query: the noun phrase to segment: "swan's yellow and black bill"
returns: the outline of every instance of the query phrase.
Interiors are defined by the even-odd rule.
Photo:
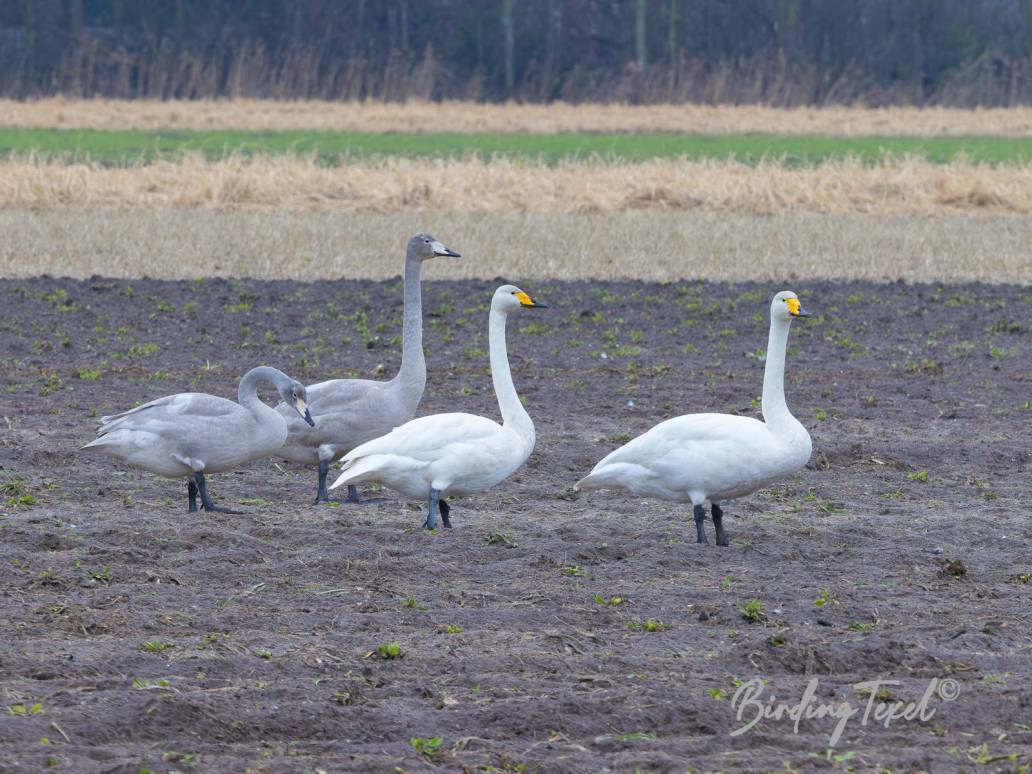
[[[786,303],[788,308],[789,314],[795,317],[811,317],[810,313],[802,308],[799,299],[795,298],[787,298]]]
[[[528,308],[547,308],[547,305],[535,301],[526,293],[522,291],[519,291],[514,294],[522,306]]]

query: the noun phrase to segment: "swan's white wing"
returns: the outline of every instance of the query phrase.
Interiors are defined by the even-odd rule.
[[[724,492],[729,485],[738,482],[749,485],[763,479],[770,470],[772,454],[776,454],[779,445],[765,424],[752,418],[722,414],[693,414],[667,420],[607,455],[577,486],[582,489],[620,487],[636,493],[675,500],[706,497],[717,492]]]
[[[479,442],[497,435],[501,427],[498,423],[480,416],[463,413],[446,413],[417,418],[396,428],[386,435],[360,445],[344,457],[345,462],[352,462],[364,457],[381,454],[395,454],[419,459],[434,460],[447,453],[447,449],[458,444],[475,446]]]

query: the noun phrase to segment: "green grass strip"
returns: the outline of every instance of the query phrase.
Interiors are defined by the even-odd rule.
[[[38,129],[0,129],[0,155],[36,153],[46,158],[87,159],[107,165],[121,165],[199,152],[209,159],[219,159],[233,153],[252,154],[315,154],[326,163],[394,156],[421,157],[461,157],[473,154],[486,158],[502,155],[552,163],[597,157],[632,163],[656,158],[735,159],[752,164],[766,158],[780,159],[788,166],[804,166],[851,155],[871,164],[888,155],[922,157],[934,163],[945,163],[962,154],[974,163],[1027,165],[1032,157],[1032,138],[968,137],[864,137],[858,138],[755,135],[582,134],[405,134],[293,131],[259,132],[237,131],[109,131]]]

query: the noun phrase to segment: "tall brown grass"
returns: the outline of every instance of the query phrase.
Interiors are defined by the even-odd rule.
[[[782,109],[758,106],[565,104],[487,104],[414,100],[403,103],[257,100],[253,99],[177,101],[48,98],[31,101],[0,100],[0,125],[9,127],[87,129],[156,129],[327,130],[371,132],[499,132],[503,133],[638,132],[701,134],[764,133],[785,135],[892,136],[986,135],[1024,137],[1032,136],[1032,108],[978,109],[891,107],[878,109],[839,107]]]
[[[438,259],[427,265],[426,279],[505,278],[522,283],[552,279],[598,279],[631,278],[660,281],[680,278],[798,283],[821,278],[877,280],[1032,282],[1032,219],[1001,215],[977,217],[949,214],[932,216],[784,213],[774,217],[741,213],[655,210],[588,214],[526,213],[401,212],[388,214],[268,211],[49,209],[34,211],[0,210],[0,276],[19,277],[40,275],[181,278],[236,276],[313,281],[330,278],[388,278],[400,274],[405,240],[410,234],[426,229],[463,253],[462,259]]]
[[[482,212],[615,212],[633,210],[698,210],[766,214],[786,212],[920,214],[956,213],[1032,213],[1032,166],[978,166],[960,159],[942,166],[917,159],[888,159],[871,166],[854,159],[830,160],[810,168],[788,168],[774,161],[753,166],[732,161],[656,160],[638,164],[613,164],[600,161],[562,163],[552,166],[517,160],[388,159],[328,167],[309,157],[237,157],[211,162],[196,157],[125,168],[112,168],[86,163],[9,159],[0,163],[0,208],[79,207],[277,209],[333,212],[426,210]]]

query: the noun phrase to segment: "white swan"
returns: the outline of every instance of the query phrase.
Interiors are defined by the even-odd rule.
[[[213,505],[206,486],[205,473],[215,473],[233,469],[253,460],[273,455],[287,438],[287,424],[276,410],[262,402],[257,395],[257,385],[264,381],[276,387],[281,398],[310,424],[314,421],[306,408],[306,387],[275,368],[262,366],[250,370],[239,382],[237,402],[204,393],[182,393],[161,398],[125,412],[103,417],[95,440],[81,448],[99,450],[152,473],[170,478],[189,477],[188,490],[189,512],[195,512],[198,490],[205,510],[232,513],[237,512]]]
[[[515,390],[508,361],[505,336],[507,315],[518,309],[544,307],[514,285],[506,285],[497,289],[493,297],[489,317],[489,344],[492,379],[502,418],[502,424],[480,416],[463,413],[436,414],[412,420],[386,435],[359,446],[345,456],[343,472],[330,488],[367,481],[377,482],[412,499],[428,498],[427,530],[436,528],[438,511],[445,528],[450,528],[449,507],[444,498],[449,494],[467,494],[487,489],[506,479],[526,461],[535,446],[535,429]]]
[[[422,344],[421,271],[423,261],[439,256],[462,257],[429,235],[421,233],[410,238],[407,246],[404,279],[404,319],[402,337],[402,361],[398,374],[389,381],[339,379],[322,382],[308,386],[309,407],[318,424],[312,429],[299,421],[289,405],[283,403],[277,408],[288,422],[288,438],[279,453],[283,457],[297,463],[318,466],[317,503],[327,501],[326,479],[330,464],[362,443],[381,436],[414,416],[422,397],[426,382],[426,367]],[[347,502],[359,502],[357,488],[349,484]]]
[[[635,494],[679,502],[692,502],[698,543],[706,543],[704,502],[711,502],[717,545],[728,546],[719,502],[744,496],[805,467],[812,449],[809,433],[791,414],[783,397],[786,348],[792,318],[808,316],[794,293],[784,290],[773,297],[762,396],[763,422],[747,417],[711,413],[680,416],[663,422],[607,455],[574,489],[623,488]]]

